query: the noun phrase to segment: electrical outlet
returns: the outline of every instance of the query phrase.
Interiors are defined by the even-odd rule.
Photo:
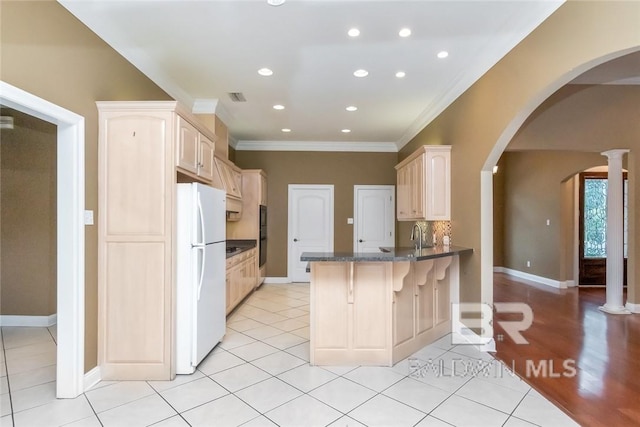
[[[347,218],[347,224],[350,225],[354,224],[354,219],[352,218]]]
[[[529,261],[527,261],[526,264],[527,267],[531,267],[531,262]]]
[[[546,225],[549,226],[550,224],[550,219],[547,219],[546,221]]]
[[[91,210],[85,210],[84,213],[84,224],[87,225],[94,225],[93,211]]]

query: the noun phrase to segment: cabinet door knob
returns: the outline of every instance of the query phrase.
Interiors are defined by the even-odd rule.
[[[364,241],[361,239],[357,240],[361,243]]]
[[[298,242],[298,239],[296,238],[293,239],[294,242]]]

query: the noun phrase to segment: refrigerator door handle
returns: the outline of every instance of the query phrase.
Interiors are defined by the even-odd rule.
[[[206,260],[205,251],[205,232],[204,217],[200,195],[198,192],[197,196],[197,200],[198,214],[200,224],[201,234],[201,239],[200,244],[198,248],[202,251],[202,260],[198,284],[197,297],[196,301],[199,301],[203,282],[205,267]]]
[[[201,238],[199,242],[198,241],[198,245],[204,245],[206,244],[205,239],[205,232],[204,217],[202,205],[200,195],[200,193],[197,193],[197,199],[198,217],[200,225],[200,228],[201,234],[199,237]]]
[[[201,251],[202,260],[201,264],[200,275],[198,284],[196,301],[199,301],[203,282],[205,268],[206,260],[205,246],[201,246],[203,247],[197,247],[197,249]]]

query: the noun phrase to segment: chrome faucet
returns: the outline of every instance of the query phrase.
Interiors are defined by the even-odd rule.
[[[422,249],[422,238],[423,230],[420,224],[418,223],[414,223],[414,224],[411,231],[410,239],[415,242],[415,233],[414,233],[417,227],[418,233],[418,243],[415,243],[415,249],[419,250],[420,252]]]

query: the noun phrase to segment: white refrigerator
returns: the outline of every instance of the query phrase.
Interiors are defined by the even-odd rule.
[[[196,367],[224,336],[226,325],[225,307],[226,265],[225,236],[226,230],[225,206],[226,192],[199,183],[177,184],[177,228],[176,232],[177,248],[176,332],[176,374],[192,374]]]

